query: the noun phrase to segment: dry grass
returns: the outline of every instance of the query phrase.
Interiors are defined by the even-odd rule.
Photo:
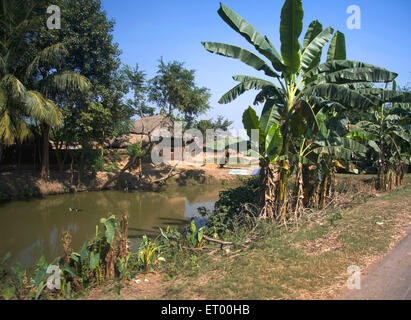
[[[198,267],[193,268],[189,265],[179,270],[172,280],[167,280],[167,275],[157,275],[156,281],[149,282],[146,287],[138,286],[132,283],[122,288],[120,296],[113,297],[113,293],[104,293],[101,288],[98,295],[92,292],[89,298],[106,299],[219,299],[227,300],[234,299],[246,300],[251,299],[271,300],[276,299],[334,299],[339,297],[345,288],[347,277],[347,266],[358,265],[366,276],[368,268],[379,261],[405,236],[411,220],[411,184],[402,189],[383,194],[375,195],[371,198],[356,198],[354,192],[345,200],[340,203],[340,209],[335,209],[322,216],[314,215],[308,224],[303,228],[276,229],[266,226],[264,239],[254,242],[249,250],[238,253],[232,258],[225,254],[214,256],[202,255],[198,256]],[[348,200],[356,205],[345,205]],[[357,188],[362,187],[357,181]],[[377,222],[385,223],[378,226]]]

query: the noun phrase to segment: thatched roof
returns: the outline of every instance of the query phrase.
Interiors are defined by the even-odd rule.
[[[163,115],[154,115],[156,116],[147,117],[140,119],[136,120],[132,126],[130,132],[130,133],[135,134],[142,134],[146,135],[150,133],[155,129],[160,128],[164,128],[171,131],[172,132],[173,123],[172,122],[167,116]]]

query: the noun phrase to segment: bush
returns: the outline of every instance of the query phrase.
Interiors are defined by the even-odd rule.
[[[139,141],[136,141],[136,142],[130,145],[127,149],[128,155],[135,161],[140,157],[142,157],[145,153],[145,151],[143,150]]]
[[[258,199],[259,177],[254,177],[249,179],[245,180],[244,185],[236,188],[223,191],[220,192],[219,199],[215,204],[215,208],[211,213],[203,208],[199,210],[200,214],[204,216],[208,216],[207,228],[209,233],[220,236],[224,235],[227,231],[231,231],[237,227],[241,226],[247,223],[252,219],[258,208]],[[247,210],[246,206],[253,209],[255,210]]]

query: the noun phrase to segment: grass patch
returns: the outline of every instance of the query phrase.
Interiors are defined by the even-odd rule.
[[[268,231],[263,240],[255,243],[253,248],[232,258],[228,255],[214,258],[205,255],[200,257],[196,272],[180,270],[178,276],[168,284],[166,299],[304,299],[335,298],[344,286],[348,275],[345,274],[348,266],[357,264],[362,269],[389,251],[396,239],[400,238],[410,218],[408,211],[411,204],[411,186],[401,189],[370,200],[353,208],[339,212],[339,219],[313,223],[294,232],[280,230]],[[375,224],[384,221],[383,225]]]
[[[408,186],[383,194],[374,193],[369,195],[367,186],[370,176],[355,177],[357,184],[356,188],[367,195],[360,199],[355,198],[352,191],[348,197],[351,205],[332,208],[322,214],[312,216],[303,227],[298,229],[291,225],[287,230],[262,222],[258,230],[261,238],[249,243],[249,249],[237,253],[235,247],[229,252],[222,252],[212,255],[202,253],[186,251],[167,259],[166,267],[155,272],[136,275],[141,279],[147,278],[150,282],[137,284],[132,279],[118,294],[113,290],[94,289],[86,298],[101,299],[236,299],[244,300],[255,299],[261,300],[284,299],[332,299],[338,297],[346,286],[347,274],[347,267],[357,265],[363,270],[386,254],[405,233],[410,221],[411,191],[410,176],[407,177]],[[246,238],[248,234],[240,232],[228,240],[239,241]],[[338,177],[351,180],[354,176]]]

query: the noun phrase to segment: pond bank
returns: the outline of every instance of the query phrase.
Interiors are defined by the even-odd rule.
[[[25,267],[29,268],[35,265],[42,255],[50,262],[63,254],[63,248],[60,240],[65,232],[69,231],[72,237],[72,245],[75,250],[80,250],[84,242],[94,238],[96,226],[101,218],[114,214],[118,216],[127,215],[129,228],[128,235],[131,242],[131,248],[137,251],[136,245],[144,234],[150,237],[159,235],[159,228],[165,229],[169,226],[178,229],[182,229],[192,217],[198,216],[198,207],[204,207],[211,210],[219,196],[219,192],[227,187],[220,185],[198,185],[182,187],[165,187],[160,192],[140,191],[136,190],[131,192],[115,191],[85,192],[48,196],[42,199],[36,199],[13,201],[0,204],[0,217],[3,222],[0,226],[0,259],[9,252],[11,253],[10,264],[19,262]]]
[[[158,183],[144,184],[139,183],[139,174],[137,171],[125,172],[105,187],[105,185],[112,177],[116,176],[116,172],[107,172],[87,173],[79,181],[77,174],[72,178],[69,172],[65,172],[51,171],[49,180],[42,179],[38,171],[30,170],[20,170],[0,171],[0,202],[5,201],[34,198],[41,198],[46,196],[87,191],[101,191],[104,185],[104,190],[132,190],[155,191],[166,185],[173,186],[212,185],[227,185],[240,180],[242,177],[229,175],[229,168],[202,167],[177,167],[167,179],[159,181]],[[143,164],[143,171],[145,176],[152,180],[159,180],[167,176],[171,169],[169,166],[155,166],[151,164]]]
[[[408,186],[386,193],[378,193],[373,197],[356,202],[352,207],[336,211],[332,210],[325,216],[314,217],[310,223],[296,230],[285,230],[272,227],[266,230],[263,238],[253,242],[249,249],[238,253],[228,251],[217,255],[197,254],[194,266],[188,258],[186,266],[172,274],[159,272],[137,274],[135,278],[123,284],[117,291],[114,283],[106,283],[104,287],[99,286],[85,293],[80,299],[104,300],[169,299],[176,300],[195,299],[278,300],[295,300],[337,299],[346,288],[348,276],[347,269],[352,264],[360,268],[363,275],[367,274],[370,266],[378,262],[406,236],[410,221],[411,187],[408,182]]]

